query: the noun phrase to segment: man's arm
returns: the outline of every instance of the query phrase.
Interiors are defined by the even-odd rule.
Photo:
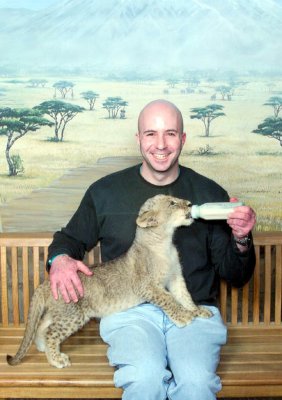
[[[217,224],[212,227],[211,244],[211,253],[215,267],[219,276],[227,281],[236,287],[240,287],[249,281],[253,273],[255,265],[255,253],[253,244],[251,231],[255,224],[255,213],[249,206],[242,206],[236,208],[228,218],[226,228],[221,224]],[[236,240],[248,236],[250,240],[244,245],[236,243]]]
[[[250,234],[255,225],[256,221],[256,215],[253,209],[247,206],[243,206],[239,207],[236,207],[229,217],[227,221],[228,225],[231,227],[234,240],[240,252],[246,251],[250,243],[248,239],[252,240],[251,239]],[[239,200],[236,198],[231,198],[230,201],[235,202]]]
[[[55,233],[53,241],[49,247],[47,269],[50,275],[50,282],[53,296],[56,300],[60,292],[66,302],[74,301],[78,301],[79,296],[83,296],[83,287],[78,272],[82,272],[89,276],[93,274],[91,271],[82,261],[86,251],[88,251],[96,245],[99,235],[98,225],[95,206],[90,189],[88,189],[83,198],[77,210],[65,228],[60,231]]]

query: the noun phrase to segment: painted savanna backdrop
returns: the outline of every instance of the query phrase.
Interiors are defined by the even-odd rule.
[[[73,188],[80,185],[81,196],[86,188],[82,185],[81,172],[87,167],[95,178],[95,168],[102,163],[103,173],[112,172],[116,160],[116,169],[123,167],[140,155],[135,139],[137,117],[141,109],[147,102],[159,98],[167,99],[175,103],[183,113],[187,140],[180,162],[221,183],[230,194],[251,205],[257,212],[257,230],[282,230],[282,224],[282,31],[282,0],[224,0],[106,0],[102,1],[82,0],[0,0],[0,211],[2,215],[2,229],[7,231],[15,229],[8,221],[7,215],[19,210],[37,193],[45,189],[44,200],[36,206],[31,202],[29,211],[30,219],[22,230],[37,230],[39,219],[56,212],[56,203],[51,206],[56,194],[46,189],[64,190],[64,176],[75,176],[71,181]],[[65,220],[56,217],[56,224],[48,224],[48,217],[40,228],[48,231],[61,227]],[[68,202],[72,199],[68,180]],[[76,197],[73,201],[73,211],[77,205]],[[57,203],[57,210],[65,205]]]

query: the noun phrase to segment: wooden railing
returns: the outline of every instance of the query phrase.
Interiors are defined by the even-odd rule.
[[[254,234],[254,238],[256,257],[256,267],[252,280],[241,289],[231,288],[223,281],[221,282],[220,299],[221,312],[225,321],[230,325],[236,325],[239,323],[243,326],[248,326],[251,324],[255,326],[281,326],[282,282],[282,232],[263,232]]]

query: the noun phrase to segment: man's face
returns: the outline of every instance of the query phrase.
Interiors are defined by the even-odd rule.
[[[174,109],[166,105],[155,105],[145,110],[139,121],[139,132],[137,135],[137,139],[140,146],[141,153],[144,159],[143,166],[149,170],[157,172],[168,172],[174,168],[178,168],[178,158],[186,139],[186,134],[182,132],[182,125],[180,121],[179,116]]]

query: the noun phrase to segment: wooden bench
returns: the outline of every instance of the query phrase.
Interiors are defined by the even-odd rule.
[[[0,334],[0,398],[112,398],[121,398],[122,391],[113,386],[113,368],[108,365],[106,354],[107,347],[99,337],[98,323],[93,321],[82,330],[67,340],[63,346],[73,362],[71,367],[61,370],[49,366],[44,354],[38,352],[34,344],[20,366],[13,367],[6,365],[6,353],[15,354],[23,334],[24,323],[26,319],[31,295],[34,289],[44,279],[47,248],[51,240],[51,234],[41,233],[33,234],[11,233],[0,233],[0,244],[1,281],[0,288],[1,307]],[[224,282],[221,286],[221,311],[230,331],[227,345],[223,349],[218,371],[224,387],[217,397],[275,397],[282,396],[282,334],[281,311],[282,251],[282,232],[256,233],[255,238],[257,261],[255,273],[251,282],[242,289],[238,290],[228,288]],[[99,255],[97,248],[88,255],[88,262],[92,263]]]

